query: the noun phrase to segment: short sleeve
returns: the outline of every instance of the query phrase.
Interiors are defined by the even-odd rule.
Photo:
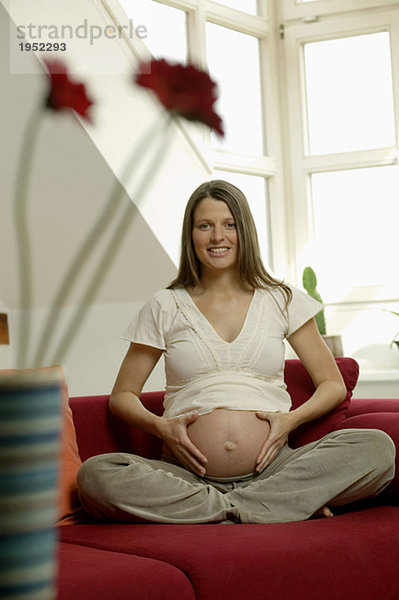
[[[314,317],[323,310],[325,306],[304,292],[293,286],[290,286],[293,296],[291,302],[289,303],[287,311],[288,315],[288,321],[286,337],[288,337],[309,320]]]
[[[170,310],[168,306],[168,299],[170,299],[170,294],[164,294],[160,292],[152,297],[140,310],[120,337],[125,340],[154,347],[162,350],[166,350],[165,334],[170,318]],[[161,292],[168,292],[168,290],[164,290]]]

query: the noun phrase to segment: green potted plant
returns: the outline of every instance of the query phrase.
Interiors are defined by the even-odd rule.
[[[319,331],[334,357],[343,356],[342,335],[328,335],[326,325],[325,312],[323,308],[321,312],[316,315],[315,319]],[[321,296],[317,289],[317,278],[314,270],[310,267],[306,267],[303,272],[302,280],[303,286],[309,295],[319,302],[323,303]]]

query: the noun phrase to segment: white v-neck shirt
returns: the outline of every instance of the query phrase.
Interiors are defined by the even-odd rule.
[[[197,412],[202,415],[217,409],[289,412],[291,401],[283,379],[285,351],[283,340],[322,310],[323,305],[291,285],[293,299],[285,311],[285,298],[279,289],[255,289],[242,329],[236,338],[230,343],[222,339],[198,308],[189,294],[184,288],[160,290],[145,304],[123,334],[122,339],[158,348],[164,351],[166,378],[166,392],[164,402],[164,418],[171,418]]]

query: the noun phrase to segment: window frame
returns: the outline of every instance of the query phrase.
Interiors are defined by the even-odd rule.
[[[206,37],[205,28],[208,21],[258,38],[261,82],[261,100],[263,124],[263,134],[265,154],[261,155],[243,154],[212,148],[210,142],[210,132],[206,127],[195,127],[185,122],[180,124],[181,129],[195,151],[200,156],[210,172],[220,170],[259,176],[265,178],[265,189],[266,215],[268,216],[269,246],[273,262],[268,268],[282,277],[288,277],[286,255],[287,240],[285,196],[285,186],[282,168],[283,156],[281,139],[279,74],[277,65],[278,57],[277,40],[274,31],[276,16],[274,0],[258,0],[258,15],[252,15],[209,0],[153,0],[160,3],[183,10],[187,13],[187,33],[188,59],[202,69],[207,69]],[[120,23],[126,22],[126,13],[117,0],[100,0],[110,15]],[[151,54],[142,40],[128,40],[128,45],[139,60],[149,59]]]
[[[353,15],[316,22],[291,24],[285,28],[283,41],[286,66],[286,77],[283,85],[290,100],[287,115],[287,128],[289,140],[289,147],[286,159],[290,169],[290,186],[288,193],[293,217],[290,222],[296,224],[290,231],[290,236],[293,240],[292,254],[289,260],[293,270],[293,280],[299,283],[304,266],[298,258],[311,239],[313,226],[311,188],[311,175],[315,173],[392,165],[398,165],[398,147],[394,146],[376,149],[317,155],[308,155],[306,151],[306,130],[307,126],[305,81],[303,56],[305,43],[386,31],[390,33],[393,88],[395,119],[395,134],[398,145],[399,138],[399,7],[395,10],[379,11],[373,12],[363,11]],[[363,293],[359,287],[357,297],[360,304],[370,302],[372,297],[371,289],[365,287]],[[338,298],[333,304],[344,305],[346,301]],[[391,301],[392,297],[385,300]]]
[[[284,16],[284,20],[309,20],[313,23],[313,19],[317,20],[325,16],[338,15],[341,17],[349,13],[373,9],[387,9],[397,7],[397,2],[393,1],[388,2],[385,0],[333,0],[318,0],[303,3],[296,0],[282,0],[282,13]]]

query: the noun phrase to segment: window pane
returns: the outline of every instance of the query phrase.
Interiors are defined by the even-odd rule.
[[[255,15],[257,14],[257,0],[216,0],[217,3],[232,8]]]
[[[206,33],[209,71],[219,86],[219,99],[215,108],[223,119],[226,133],[224,140],[214,136],[213,141],[214,146],[226,150],[250,154],[263,154],[261,103],[260,78],[258,47],[258,41],[255,37],[234,31],[228,28],[207,22]]]
[[[268,204],[266,179],[262,177],[218,170],[214,172],[214,177],[218,179],[222,179],[231,183],[240,189],[245,195],[248,201],[256,225],[261,253],[262,259],[266,268],[273,268],[271,246]]]
[[[118,0],[131,20],[132,19],[134,26],[143,25],[147,28],[147,37],[143,40],[155,58],[165,58],[169,60],[181,62],[187,62],[186,12],[151,0]]]
[[[399,171],[397,166],[389,166],[315,174],[311,178],[312,186],[315,238],[308,260],[317,271],[320,287],[327,299],[336,299],[342,297],[356,286],[387,286],[397,281],[398,264],[397,237],[399,218]]]
[[[304,48],[310,154],[318,154],[361,150],[395,145],[395,134],[389,33],[384,32],[305,44]]]

